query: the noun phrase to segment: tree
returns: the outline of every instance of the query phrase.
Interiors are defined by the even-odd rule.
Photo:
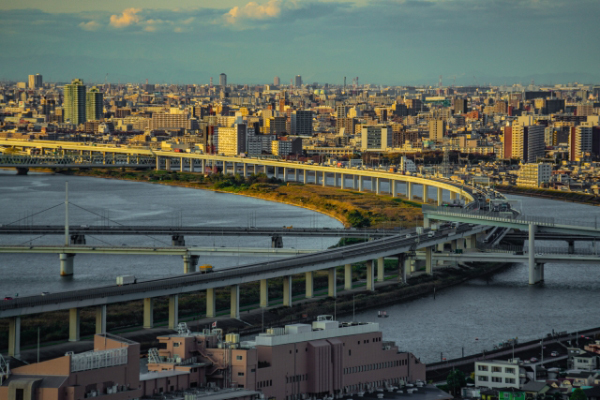
[[[587,400],[587,396],[584,391],[580,388],[576,388],[572,393],[569,399],[572,400]]]
[[[466,385],[466,380],[465,376],[463,372],[459,370],[452,370],[447,377],[447,387],[451,390],[452,394],[456,396],[457,390],[459,390]]]

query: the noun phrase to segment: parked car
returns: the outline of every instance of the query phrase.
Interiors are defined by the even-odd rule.
[[[553,357],[555,357],[559,356],[559,353],[557,351],[553,351],[549,354]]]
[[[529,360],[532,362],[536,362],[539,360],[535,357],[533,357]]]

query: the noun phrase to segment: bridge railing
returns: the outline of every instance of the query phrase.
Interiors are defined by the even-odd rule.
[[[456,216],[463,216],[482,220],[503,222],[523,224],[533,224],[541,226],[555,226],[555,218],[549,217],[515,215],[513,214],[489,211],[465,209],[454,207],[448,207],[428,205],[423,205],[422,209],[424,213],[431,212],[439,215]]]
[[[24,155],[4,154],[0,155],[0,165],[59,165],[82,164],[93,164],[97,165],[108,164],[125,164],[148,165],[152,165],[156,162],[155,158],[145,156],[141,157],[133,156],[128,157],[126,154],[116,154],[110,153],[105,156],[101,155]]]
[[[535,254],[538,255],[567,255],[565,254],[581,255],[600,256],[600,248],[591,247],[585,248],[575,248],[570,251],[564,247],[544,246],[535,246]],[[524,246],[523,253],[528,255],[528,249]]]
[[[486,252],[492,252],[515,253],[524,252],[524,246],[514,245],[503,244],[499,245],[495,245],[488,243],[477,242],[476,247],[478,250]]]

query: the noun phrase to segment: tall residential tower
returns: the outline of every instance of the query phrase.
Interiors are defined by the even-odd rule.
[[[65,85],[64,90],[64,100],[63,104],[64,112],[64,117],[65,123],[68,119],[72,123],[78,125],[86,122],[86,87],[81,79],[75,79],[69,84]]]

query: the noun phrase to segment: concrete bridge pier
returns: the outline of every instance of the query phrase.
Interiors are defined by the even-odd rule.
[[[86,243],[85,235],[81,234],[72,234],[74,235],[70,235],[70,244],[73,245],[85,245]]]
[[[168,325],[169,329],[176,329],[179,322],[178,319],[178,301],[179,299],[178,294],[174,294],[169,296],[169,304]]]
[[[443,189],[441,188],[437,188],[437,204],[438,206],[442,206],[443,204]]]
[[[450,193],[450,200],[453,201],[457,199],[457,193],[452,191]]]
[[[313,298],[314,296],[314,275],[312,271],[310,271],[305,273],[305,298]]]
[[[390,181],[390,185],[391,193],[392,197],[397,197],[398,189],[397,191],[397,186],[398,182],[396,180],[392,180]]]
[[[172,246],[176,246],[183,247],[185,246],[185,239],[183,235],[172,235]]]
[[[371,260],[367,262],[366,275],[366,290],[369,291],[374,291],[375,287],[374,274],[375,265],[374,267],[375,261]]]
[[[341,187],[341,189],[345,189],[346,188],[345,185],[345,174],[341,173],[340,175],[341,183],[340,181]]]
[[[293,276],[289,275],[283,277],[283,306],[291,307],[292,305],[292,277]]]
[[[363,190],[363,177],[362,175],[358,177],[358,191],[362,192]]]
[[[405,255],[402,253],[396,256],[397,260],[398,277],[398,281],[401,282],[406,283],[406,278],[405,259]]]
[[[180,159],[180,172],[184,172],[184,159],[182,156]]]
[[[63,276],[72,276],[74,272],[74,260],[75,254],[64,253],[60,253],[62,254],[59,254],[60,264],[60,275]]]
[[[347,290],[352,290],[352,265],[350,264],[346,264],[344,268],[344,289]]]
[[[294,182],[298,183],[299,181],[299,170],[297,167],[294,171]]]
[[[253,170],[254,175],[257,175],[258,173],[258,166],[259,165],[255,164],[254,163]]]
[[[69,311],[69,342],[75,342],[80,340],[80,308],[71,308]]]
[[[184,268],[184,274],[186,274],[196,272],[196,267],[198,263],[199,257],[200,256],[196,256],[187,254],[182,256],[183,260]]]
[[[374,178],[375,182],[375,190],[377,195],[381,194],[380,193],[380,179],[378,178]]]
[[[466,248],[469,249],[475,249],[477,245],[477,239],[476,235],[471,235],[466,238]]]
[[[230,317],[233,318],[239,319],[240,317],[240,298],[239,300],[240,292],[240,286],[238,285],[233,285],[232,287],[231,285],[231,289],[230,304],[231,302],[230,311]]]
[[[423,203],[427,203],[428,199],[428,185],[424,184],[422,186],[422,201]]]
[[[158,171],[162,170],[161,169],[161,160],[160,156],[156,156],[155,166],[155,170]]]
[[[201,159],[201,173],[204,174],[206,173],[206,159]]]
[[[8,355],[16,358],[20,358],[20,348],[21,326],[21,317],[13,317],[9,319],[9,326],[8,349]]]
[[[216,315],[216,304],[215,289],[213,288],[209,288],[206,292],[206,317],[209,318],[214,318]]]
[[[27,175],[29,170],[29,168],[23,167],[16,167],[17,175]]]
[[[276,235],[275,235],[271,237],[271,247],[274,248],[283,248],[283,241],[282,236]]]
[[[431,275],[433,275],[433,271],[432,254],[432,247],[429,247],[425,248],[426,274]]]
[[[260,307],[262,308],[266,308],[269,306],[268,289],[268,281],[267,279],[263,279],[261,280],[260,281]]]
[[[575,248],[573,239],[568,241],[568,254],[574,254],[575,252]]]
[[[413,200],[413,183],[411,182],[407,182],[406,185],[406,195],[408,200]]]
[[[107,307],[106,305],[96,306],[96,329],[95,333],[98,334],[102,334],[107,332],[107,327],[106,323],[107,315]]]
[[[154,327],[153,312],[153,298],[144,298],[143,301],[143,328],[146,329],[151,329]]]
[[[247,163],[243,163],[242,166],[243,164],[243,170],[242,174],[243,172],[243,177],[246,178],[247,176]]]
[[[326,185],[326,173],[324,170],[322,173],[322,186],[325,187]]]
[[[385,270],[384,272],[385,261],[383,257],[381,257],[377,259],[377,282],[384,282],[385,278],[384,276]]]
[[[303,171],[303,183],[305,184],[309,183],[307,181],[307,171],[305,168]]]
[[[333,298],[337,297],[337,272],[336,267],[333,267],[328,269],[328,296]]]
[[[165,169],[166,171],[170,171],[171,169],[171,159],[169,158],[165,158]]]
[[[288,181],[288,169],[285,167],[283,167],[283,181],[286,182]]]
[[[540,282],[541,278],[540,270],[541,269],[535,260],[535,234],[538,227],[534,224],[529,224],[528,229],[528,253],[529,275],[529,284],[534,285]]]

